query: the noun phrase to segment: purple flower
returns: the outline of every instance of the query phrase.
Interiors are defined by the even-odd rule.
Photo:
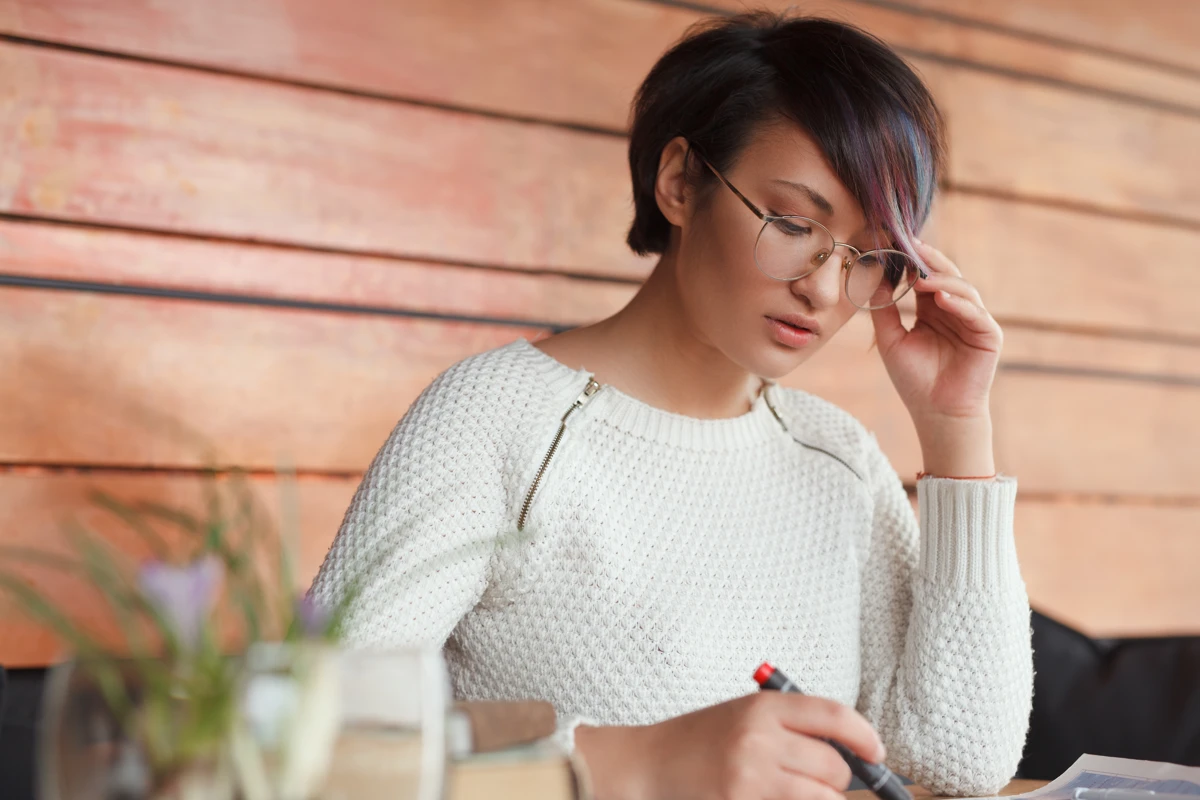
[[[180,568],[156,560],[143,564],[139,573],[139,584],[142,594],[165,618],[184,647],[193,647],[198,644],[202,628],[217,599],[217,590],[223,575],[222,564],[215,556],[207,556]]]
[[[296,606],[296,617],[300,624],[300,628],[306,636],[323,636],[326,632],[330,622],[330,615],[325,607],[320,604],[310,595],[305,595],[297,599]]]

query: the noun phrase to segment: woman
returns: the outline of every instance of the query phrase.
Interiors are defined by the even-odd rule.
[[[940,794],[988,794],[1004,785],[1019,760],[1031,699],[1029,610],[1012,538],[1015,480],[995,475],[988,400],[1003,336],[974,289],[942,253],[914,238],[929,213],[943,153],[940,115],[921,80],[880,41],[841,23],[763,14],[720,20],[694,32],[658,61],[639,91],[629,143],[636,215],[627,241],[636,252],[661,258],[630,305],[607,320],[532,344],[522,341],[464,360],[437,378],[402,419],[365,476],[312,590],[329,603],[356,586],[350,640],[377,646],[443,645],[457,696],[469,699],[545,698],[557,706],[563,740],[589,763],[600,798],[831,798],[849,782],[848,769],[822,737],[840,739],[866,759],[886,762]],[[863,307],[871,314],[880,354],[919,434],[926,475],[918,481],[919,526],[898,476],[864,426],[831,403],[772,383],[801,365]],[[755,694],[751,675],[764,659],[791,676],[809,696]],[[894,301],[909,290],[916,292],[917,322],[906,330]]]

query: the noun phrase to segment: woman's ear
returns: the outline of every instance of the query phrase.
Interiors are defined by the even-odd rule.
[[[687,220],[690,212],[689,201],[691,195],[687,175],[687,169],[690,152],[690,145],[684,137],[675,137],[662,149],[655,187],[657,204],[662,214],[673,226],[682,227]]]

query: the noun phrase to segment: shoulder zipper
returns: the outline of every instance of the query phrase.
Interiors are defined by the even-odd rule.
[[[821,453],[840,463],[860,480],[865,483],[862,475],[843,458],[824,448],[805,442],[792,433],[771,399],[768,390],[773,387],[775,383],[768,383],[764,388],[762,394],[767,407],[785,432],[797,443],[809,450]]]
[[[601,384],[594,379],[590,379],[583,391],[563,416],[558,430],[546,454],[524,499],[517,523],[518,530],[523,530],[534,498],[542,482],[548,467],[556,452],[565,433],[569,418],[586,404],[601,388]]]
[[[761,392],[764,402],[772,415],[785,432],[790,432],[789,428],[776,408],[771,399],[769,391],[775,384],[767,381],[764,385]]]

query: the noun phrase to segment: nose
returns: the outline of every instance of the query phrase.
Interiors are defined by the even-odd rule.
[[[792,293],[805,296],[815,311],[836,306],[841,300],[843,277],[853,258],[849,253],[841,254],[835,249],[834,253],[815,271],[804,277],[792,282]]]

